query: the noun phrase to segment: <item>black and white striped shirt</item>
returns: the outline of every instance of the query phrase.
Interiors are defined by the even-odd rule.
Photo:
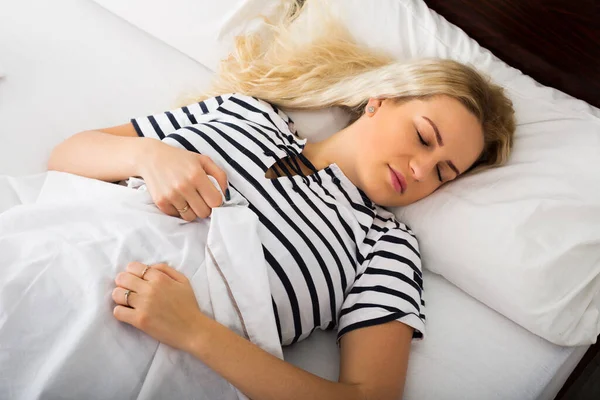
[[[281,343],[287,345],[306,339],[315,328],[338,330],[338,344],[342,335],[354,329],[397,320],[415,328],[413,338],[422,338],[424,330],[424,309],[422,272],[417,240],[408,227],[395,219],[392,213],[374,204],[344,174],[335,163],[305,177],[297,167],[296,173],[274,179],[266,178],[265,174],[275,162],[286,157],[298,156],[304,164],[314,168],[302,154],[306,139],[299,139],[289,117],[277,108],[262,100],[239,94],[227,94],[166,112],[131,120],[139,135],[159,139],[168,144],[208,156],[227,173],[230,190],[238,191],[247,200],[260,221],[259,234],[268,266],[273,307]]]

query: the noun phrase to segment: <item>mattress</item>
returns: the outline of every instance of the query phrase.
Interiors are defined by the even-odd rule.
[[[21,176],[43,173],[51,150],[61,141],[80,131],[126,123],[132,117],[163,111],[172,107],[178,96],[186,92],[198,92],[207,87],[213,73],[202,65],[109,12],[90,0],[22,0],[9,4],[9,12],[0,14],[0,65],[5,75],[0,81],[0,175]],[[530,333],[466,294],[440,276],[425,271],[425,290],[428,320],[426,340],[412,344],[405,394],[405,399],[433,400],[444,399],[481,399],[552,400],[588,347],[567,348],[552,344]],[[334,332],[317,332],[308,339],[285,349],[286,360],[325,378],[337,380],[339,358]],[[31,196],[40,180],[24,179],[20,183]]]

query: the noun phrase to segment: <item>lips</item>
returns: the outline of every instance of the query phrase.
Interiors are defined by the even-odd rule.
[[[396,191],[402,194],[406,191],[407,185],[406,179],[404,177],[399,171],[397,171],[390,167],[390,173],[392,185]]]

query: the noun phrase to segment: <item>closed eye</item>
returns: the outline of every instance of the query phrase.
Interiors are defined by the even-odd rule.
[[[429,144],[424,140],[422,136],[418,130],[416,130],[418,136],[421,143],[422,144],[426,147],[429,147]]]
[[[426,147],[430,147],[429,143],[426,142],[423,138],[418,129],[417,128],[416,132],[421,143],[423,145]],[[439,181],[443,183],[443,180],[441,174],[441,170],[439,166],[440,165],[436,166],[437,174]]]

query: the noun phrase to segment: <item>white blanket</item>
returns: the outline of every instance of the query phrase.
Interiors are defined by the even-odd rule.
[[[154,204],[148,192],[65,173],[49,172],[28,179],[43,183],[37,199],[28,191],[24,204],[0,208],[0,363],[0,393],[14,399],[56,398],[67,399],[238,399],[246,397],[198,359],[156,341],[141,331],[115,319],[111,313],[115,304],[111,297],[115,277],[131,260],[149,264],[164,262],[184,273],[190,280],[202,311],[279,358],[283,358],[276,328],[262,247],[256,234],[257,218],[243,203],[243,199],[233,191],[231,201],[214,211],[210,219],[189,222],[163,214]],[[24,193],[19,191],[19,179],[0,178],[0,185],[12,185],[15,198],[23,199]],[[4,187],[1,193],[11,192]]]

